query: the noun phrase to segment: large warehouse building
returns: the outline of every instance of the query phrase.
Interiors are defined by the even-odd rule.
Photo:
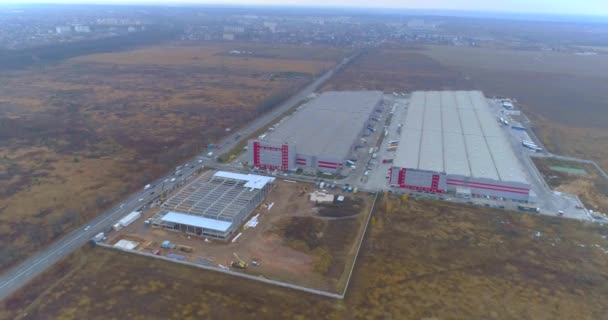
[[[402,129],[400,141],[390,174],[390,186],[425,192],[440,193],[451,191],[464,195],[488,197],[526,202],[529,198],[530,186],[510,143],[491,112],[486,99],[480,91],[431,91],[429,92],[413,92]]]
[[[343,92],[325,92],[306,104],[285,121],[279,124],[274,131],[262,139],[250,140],[248,146],[248,161],[255,167],[264,169],[293,170],[300,168],[335,173],[342,169],[354,149],[357,142],[372,123],[374,111],[381,107],[382,91],[345,91]]]
[[[206,172],[196,178],[162,204],[160,212],[152,218],[152,225],[156,227],[224,240],[228,239],[241,223],[265,197],[274,178],[270,177],[248,174],[240,174],[221,171],[217,172]]]

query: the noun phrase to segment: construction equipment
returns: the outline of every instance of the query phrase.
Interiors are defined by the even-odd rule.
[[[180,251],[187,252],[193,252],[194,250],[194,248],[189,246],[183,245],[178,245],[177,247]]]
[[[242,269],[246,269],[248,266],[248,264],[240,258],[237,254],[233,252],[233,255],[236,259],[236,261],[232,261],[231,264],[232,267]]]

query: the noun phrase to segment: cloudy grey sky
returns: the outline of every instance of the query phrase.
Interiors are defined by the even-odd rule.
[[[569,14],[584,14],[608,16],[608,0],[30,0],[26,2],[47,3],[51,2],[68,3],[146,3],[169,4],[199,3],[226,4],[288,5],[325,6],[357,7],[399,8],[420,9],[442,9],[488,11],[498,11],[532,13]]]

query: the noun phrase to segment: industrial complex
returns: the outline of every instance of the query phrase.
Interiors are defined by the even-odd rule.
[[[522,118],[507,116],[502,110],[515,111],[498,98],[488,99],[480,91],[422,91],[386,94],[379,91],[324,92],[311,98],[278,121],[269,122],[249,135],[258,137],[248,140],[248,148],[229,163],[219,163],[210,156],[201,156],[192,163],[177,167],[171,178],[167,177],[158,191],[152,183],[142,189],[155,197],[118,221],[107,236],[102,232],[95,237],[95,243],[167,259],[289,286],[332,296],[346,288],[341,280],[353,270],[346,268],[359,251],[351,251],[354,245],[360,246],[380,192],[402,193],[413,196],[490,207],[539,213],[558,196],[551,192],[546,193],[522,155],[539,151],[519,142],[532,140],[519,122]],[[290,242],[306,243],[312,239],[322,244],[329,255],[348,258],[338,262],[337,273],[317,272],[315,251],[295,249]],[[579,205],[576,201],[567,200],[555,207],[561,216],[564,209]],[[328,244],[335,239],[349,239],[348,246],[335,246]],[[143,217],[144,224],[134,222]],[[242,150],[242,143],[234,149]]]
[[[483,94],[478,91],[431,91],[412,93],[405,119],[400,128],[400,139],[390,172],[390,186],[424,192],[439,193],[454,192],[461,197],[487,197],[525,202],[529,201],[530,185],[508,140],[491,111]]]
[[[248,162],[257,168],[288,171],[294,171],[298,169],[335,173],[340,172],[351,155],[359,139],[366,135],[366,131],[374,130],[374,113],[382,111],[381,104],[383,93],[379,91],[345,91],[341,92],[325,92],[306,104],[289,118],[272,129],[270,133],[248,142]]]
[[[275,178],[250,174],[242,174],[219,171],[214,173],[209,171],[198,176],[162,204],[161,209],[151,220],[151,224],[155,227],[184,232],[189,234],[224,240],[228,239],[245,218],[261,203]]]

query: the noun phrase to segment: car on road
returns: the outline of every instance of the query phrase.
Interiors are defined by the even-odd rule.
[[[203,161],[199,159],[198,162],[198,163],[202,163]]]
[[[153,186],[149,184],[147,184],[144,188],[144,190],[147,190],[151,188]]]
[[[171,180],[170,178],[170,182],[175,182],[176,180],[176,178],[172,178]]]
[[[123,202],[120,206],[121,210],[125,205]]]
[[[141,198],[137,201],[141,202],[145,199]]]
[[[165,178],[164,183],[167,183],[169,180],[170,179],[166,179]]]
[[[91,226],[89,225],[87,225],[84,230],[86,231],[90,230]]]

